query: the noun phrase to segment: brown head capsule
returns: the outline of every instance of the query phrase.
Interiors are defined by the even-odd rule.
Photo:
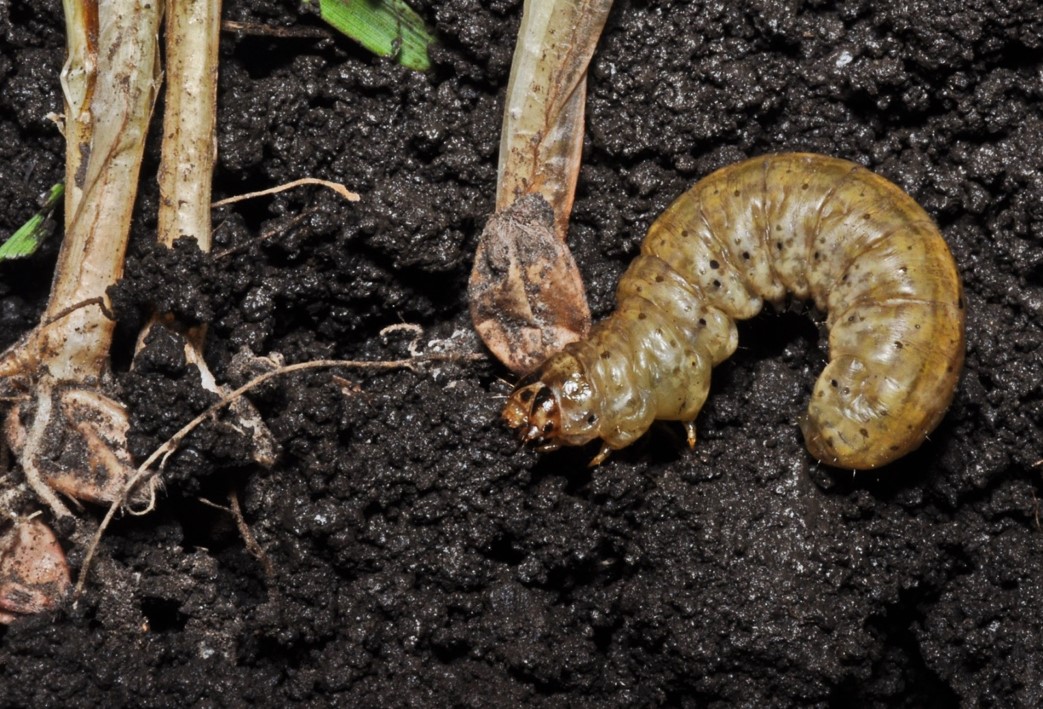
[[[766,301],[779,302],[789,294],[812,301],[828,315],[830,361],[814,387],[812,399],[801,426],[809,452],[825,464],[848,469],[870,469],[890,462],[916,449],[940,421],[952,399],[964,358],[964,307],[960,282],[952,256],[934,223],[919,205],[892,183],[854,163],[821,155],[792,153],[757,157],[722,169],[700,181],[671,205],[650,228],[640,253],[619,282],[616,311],[593,329],[586,339],[569,345],[524,380],[510,397],[503,417],[527,441],[545,450],[602,439],[604,445],[595,462],[638,439],[656,419],[685,422],[694,445],[694,421],[708,394],[711,368],[732,354],[737,346],[735,320],[753,317]]]

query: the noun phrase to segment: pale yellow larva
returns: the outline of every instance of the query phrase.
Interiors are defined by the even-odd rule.
[[[523,439],[545,450],[602,439],[605,444],[595,462],[638,439],[656,419],[684,421],[694,446],[694,421],[708,396],[711,368],[731,355],[737,346],[736,320],[755,316],[765,301],[778,302],[789,294],[812,301],[828,315],[830,361],[815,385],[809,408],[801,423],[808,451],[821,462],[846,469],[871,469],[890,462],[916,449],[941,420],[951,401],[964,358],[964,308],[960,280],[952,257],[934,222],[914,200],[889,181],[852,162],[814,154],[789,153],[758,157],[724,168],[703,179],[673,203],[651,226],[638,256],[620,280],[616,312],[594,327],[589,336],[548,359],[512,393],[503,414],[509,425],[521,431]]]

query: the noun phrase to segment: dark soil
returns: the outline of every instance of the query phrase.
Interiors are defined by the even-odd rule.
[[[76,606],[0,629],[0,703],[6,706],[140,705],[552,706],[740,705],[1043,706],[1043,532],[1043,436],[1043,3],[1002,0],[876,2],[643,2],[619,0],[592,65],[584,162],[570,236],[596,316],[610,311],[614,285],[654,216],[696,179],[742,157],[773,151],[810,150],[857,160],[902,185],[937,219],[965,278],[968,319],[967,367],[950,413],[921,450],[875,474],[832,473],[809,458],[795,424],[825,357],[825,340],[804,312],[766,313],[741,327],[741,350],[718,369],[695,452],[685,449],[680,427],[664,426],[593,472],[585,466],[594,449],[542,455],[521,450],[498,419],[507,373],[492,360],[388,372],[314,372],[269,383],[253,396],[283,451],[273,470],[251,466],[245,442],[227,424],[204,425],[171,460],[157,511],[118,520],[105,537],[85,595]],[[134,333],[153,306],[211,324],[207,357],[220,380],[241,381],[228,365],[239,348],[296,362],[319,358],[393,359],[408,355],[409,333],[378,334],[402,321],[423,326],[422,346],[436,338],[474,349],[464,293],[473,249],[493,206],[498,132],[520,1],[419,0],[443,42],[426,77],[373,58],[347,40],[223,34],[217,198],[313,175],[342,182],[363,195],[354,205],[313,187],[216,211],[216,256],[153,249],[158,140],[150,143],[126,281],[115,292],[121,323],[113,364],[133,416],[133,449],[139,460],[211,401],[170,340],[157,336],[133,374],[127,369]],[[59,2],[0,2],[0,232],[9,233],[35,211],[36,197],[62,175],[63,141],[44,115],[61,109],[62,21]],[[32,327],[44,304],[58,239],[29,262],[0,266],[0,346]],[[276,26],[323,26],[291,2],[230,0],[225,19]],[[229,514],[203,503],[225,504],[234,490],[275,575],[250,555]],[[68,549],[77,568],[84,550]]]

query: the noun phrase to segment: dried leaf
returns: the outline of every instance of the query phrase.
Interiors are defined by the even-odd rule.
[[[556,236],[553,226],[554,214],[546,201],[540,195],[527,195],[490,219],[480,239],[468,290],[473,322],[480,335],[491,351],[513,371],[523,373],[532,370],[551,354],[585,335],[590,326],[590,316],[579,271],[565,243]]]

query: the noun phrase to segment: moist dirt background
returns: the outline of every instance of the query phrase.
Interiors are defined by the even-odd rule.
[[[774,151],[811,150],[859,161],[903,186],[937,219],[964,275],[969,320],[966,370],[950,413],[922,450],[872,475],[828,471],[807,456],[795,424],[826,355],[824,338],[804,307],[763,314],[740,328],[740,352],[717,369],[695,452],[686,451],[679,427],[664,426],[593,472],[585,466],[594,449],[541,455],[521,450],[497,418],[510,377],[493,361],[430,365],[416,371],[311,373],[274,381],[252,396],[283,450],[273,470],[252,467],[244,440],[224,423],[205,425],[170,461],[158,510],[118,521],[106,535],[85,596],[76,607],[0,628],[0,701],[4,706],[326,704],[369,706],[835,704],[1040,706],[1043,702],[1043,535],[1041,531],[1043,380],[1043,10],[1037,2],[647,2],[618,1],[591,67],[586,142],[570,238],[597,316],[611,310],[614,285],[655,216],[698,177],[743,157]],[[133,373],[128,369],[134,334],[152,307],[211,324],[207,357],[220,380],[242,382],[229,363],[239,348],[296,362],[319,358],[394,359],[408,355],[410,333],[378,334],[388,324],[418,323],[421,349],[475,351],[464,290],[477,237],[493,206],[498,130],[521,2],[416,1],[441,38],[429,75],[413,74],[334,35],[284,37],[225,31],[222,37],[217,199],[308,175],[341,181],[363,195],[354,205],[314,187],[215,211],[216,255],[154,249],[156,132],[149,143],[126,280],[113,292],[121,321],[113,365],[133,416],[133,450],[139,460],[211,401],[170,340],[155,337]],[[45,114],[60,111],[61,3],[0,2],[0,232],[10,233],[36,210],[36,198],[62,175],[63,142]],[[28,262],[0,266],[0,344],[7,345],[34,324],[46,299],[58,238]],[[294,1],[230,0],[225,19],[270,27],[324,27]],[[233,489],[275,572],[270,576],[248,551],[223,506]]]

